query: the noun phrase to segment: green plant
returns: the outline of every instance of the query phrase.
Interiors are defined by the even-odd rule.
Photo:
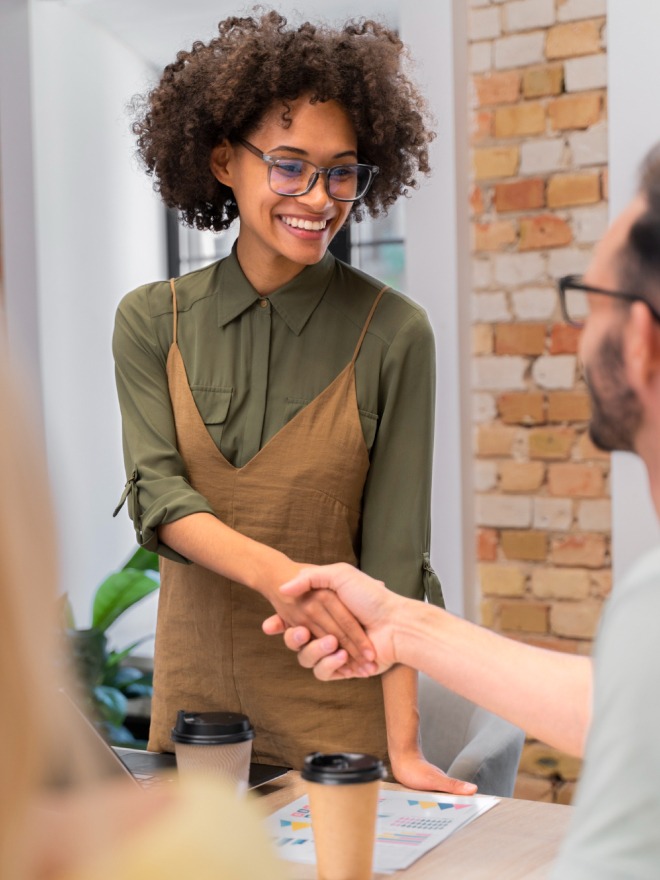
[[[151,674],[124,663],[137,647],[152,636],[145,636],[119,651],[108,650],[106,631],[123,613],[159,587],[159,579],[152,573],[158,571],[158,556],[139,547],[121,568],[107,577],[97,588],[93,601],[91,628],[76,628],[70,604],[65,596],[64,610],[66,633],[87,704],[85,708],[105,738],[114,745],[139,745],[125,725],[129,698],[152,695]]]

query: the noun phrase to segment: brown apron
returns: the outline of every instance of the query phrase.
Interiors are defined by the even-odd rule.
[[[258,592],[194,564],[186,565],[161,558],[161,580],[155,653],[154,692],[149,750],[172,751],[170,733],[178,709],[190,711],[230,710],[246,713],[256,729],[253,751],[255,761],[301,767],[304,756],[311,751],[365,751],[388,759],[381,680],[377,678],[321,683],[299,665],[295,655],[284,647],[281,637],[268,637],[261,632],[261,622],[273,613],[272,607]],[[174,305],[174,336],[166,364],[179,451],[185,463],[191,485],[209,501],[219,519],[246,536],[280,550],[294,560],[314,564],[358,561],[361,501],[370,463],[359,416],[355,385],[355,362],[373,314],[384,289],[376,297],[350,361],[334,381],[275,435],[252,459],[239,469],[230,464],[215,445],[196,407],[176,337],[177,314],[175,286],[171,281]]]

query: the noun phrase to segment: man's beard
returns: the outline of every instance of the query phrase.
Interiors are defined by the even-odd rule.
[[[591,364],[584,367],[584,374],[592,402],[592,411],[589,432],[592,441],[599,448],[605,451],[635,451],[634,443],[642,418],[642,409],[636,394],[626,381],[622,347],[622,337],[620,332],[616,337],[611,334],[605,337]]]

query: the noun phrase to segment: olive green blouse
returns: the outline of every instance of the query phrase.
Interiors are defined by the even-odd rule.
[[[195,402],[208,430],[223,455],[236,467],[242,466],[301,409],[329,385],[350,360],[373,300],[382,284],[329,255],[265,298],[260,296],[245,277],[234,252],[225,259],[177,279],[178,342]],[[360,567],[400,594],[441,604],[441,587],[430,565],[429,553],[435,369],[433,333],[423,309],[399,293],[387,289],[374,315],[356,363],[356,388],[362,428],[370,454],[370,468],[363,496]],[[118,393],[123,423],[123,448],[128,481],[124,490],[140,544],[178,561],[187,561],[158,541],[157,526],[196,512],[213,512],[207,500],[190,486],[177,448],[165,366],[173,335],[172,296],[168,282],[156,282],[139,288],[125,296],[118,307],[113,340]]]

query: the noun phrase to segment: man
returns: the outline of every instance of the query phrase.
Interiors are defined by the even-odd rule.
[[[539,739],[585,759],[571,827],[552,875],[557,880],[660,878],[660,549],[641,559],[608,600],[596,642],[593,659],[543,650],[510,640],[432,607],[393,595],[384,586],[346,565],[309,569],[281,589],[291,596],[313,589],[332,588],[364,626],[377,652],[377,662],[354,669],[332,636],[309,642],[309,632],[299,627],[285,632],[286,645],[299,652],[299,661],[322,679],[373,674],[399,662],[424,671],[444,685],[518,725]],[[590,434],[602,449],[635,451],[646,464],[653,503],[660,518],[660,145],[650,152],[643,165],[640,193],[612,225],[596,250],[585,279],[563,278],[559,285],[565,319],[570,320],[577,292],[587,296],[588,314],[580,342],[580,354],[593,405]],[[263,624],[268,633],[283,631],[276,616]]]

